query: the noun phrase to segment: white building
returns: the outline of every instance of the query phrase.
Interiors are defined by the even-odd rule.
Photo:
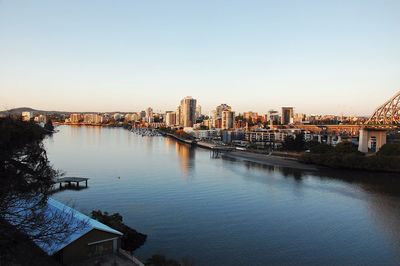
[[[83,118],[83,122],[87,124],[99,124],[103,123],[104,120],[102,115],[97,114],[84,114]]]

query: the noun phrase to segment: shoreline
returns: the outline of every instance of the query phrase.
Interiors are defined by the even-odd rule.
[[[242,160],[269,166],[272,166],[286,168],[290,168],[299,170],[312,171],[316,171],[320,169],[315,165],[305,164],[292,157],[264,154],[257,153],[246,151],[235,150],[230,152],[222,152],[222,156],[228,158]],[[216,145],[210,143],[204,142],[197,142],[196,146],[201,148],[206,149],[212,150]]]
[[[232,151],[234,152],[222,153],[223,157],[245,161],[252,162],[264,165],[284,168],[288,168],[307,171],[317,171],[320,169],[314,165],[305,164],[298,161],[297,159],[272,155],[268,155],[248,152],[242,151]]]

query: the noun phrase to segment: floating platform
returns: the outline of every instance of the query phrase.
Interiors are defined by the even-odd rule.
[[[88,182],[89,178],[77,177],[62,177],[64,178],[59,178],[55,181],[56,185],[58,182],[60,186],[60,190],[62,188],[62,184],[65,183],[68,185],[66,186],[70,186],[74,183],[76,183],[76,187],[80,187],[80,183],[83,182],[85,182],[85,187],[88,187]]]

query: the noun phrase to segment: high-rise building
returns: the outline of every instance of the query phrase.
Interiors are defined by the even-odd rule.
[[[282,107],[281,124],[285,125],[292,124],[294,116],[293,107]]]
[[[304,121],[305,121],[306,116],[305,114],[297,113],[295,114],[294,115],[293,122],[296,124],[300,124]]]
[[[196,103],[197,103],[196,99],[191,98],[193,97],[188,96],[181,100],[180,108],[179,122],[180,120],[179,125],[185,127],[193,127],[194,124],[196,119]]]
[[[224,129],[229,129],[234,128],[235,114],[235,112],[229,111],[222,111],[222,124],[221,128]]]
[[[153,109],[150,107],[149,106],[146,110],[146,117],[145,117],[147,122],[151,123],[152,121],[153,123]]]
[[[270,125],[277,124],[279,121],[279,112],[274,110],[269,110],[268,113],[268,118],[267,118]]]
[[[197,105],[196,110],[196,119],[201,117],[202,115],[201,110],[202,112],[201,107],[200,105]]]
[[[84,114],[83,118],[83,122],[86,124],[99,124],[103,123],[103,116],[98,114]]]
[[[167,111],[165,115],[165,123],[167,127],[171,127],[176,125],[177,124],[176,117],[177,119],[176,113],[171,111]]]
[[[82,115],[81,114],[73,113],[75,114],[71,114],[70,117],[70,122],[73,123],[78,123],[82,121],[83,119]]]
[[[256,112],[248,111],[250,112],[244,112],[243,115],[244,119],[248,120],[252,120],[253,122],[257,121],[258,117],[258,113]]]
[[[223,111],[232,111],[232,107],[226,104],[221,104],[214,109],[216,110],[211,111],[210,118],[210,126],[212,126],[214,128],[221,128],[222,126],[222,115]]]
[[[222,112],[225,111],[232,111],[232,107],[226,104],[222,104],[216,107],[216,118],[221,118],[222,116]]]

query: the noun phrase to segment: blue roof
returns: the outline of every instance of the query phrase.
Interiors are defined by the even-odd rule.
[[[92,230],[95,229],[117,235],[122,237],[122,233],[98,221],[93,219],[70,207],[56,200],[49,198],[46,206],[45,207],[45,213],[48,219],[48,223],[53,223],[55,228],[57,228],[57,219],[52,219],[55,215],[62,218],[65,217],[65,219],[70,219],[69,225],[73,230],[67,230],[67,235],[60,240],[56,240],[49,243],[41,241],[33,240],[39,247],[49,255],[53,255]],[[27,236],[36,234],[35,233],[32,228],[32,232],[24,232],[29,235]],[[19,222],[16,220],[12,221],[8,220],[13,224],[17,224]],[[52,225],[48,225],[51,227]]]

